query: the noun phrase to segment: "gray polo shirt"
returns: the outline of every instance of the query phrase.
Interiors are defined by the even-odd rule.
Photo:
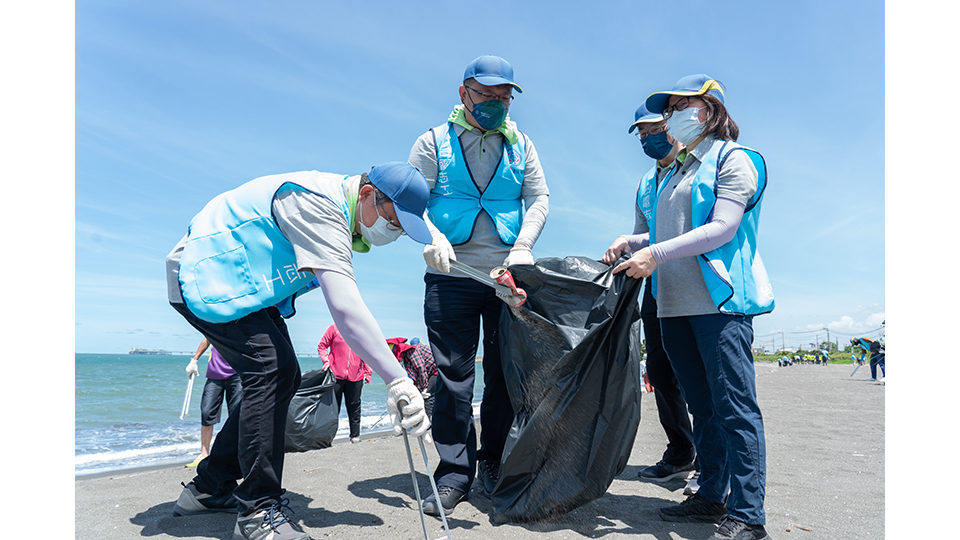
[[[453,124],[454,134],[458,136],[466,164],[480,192],[485,190],[499,167],[505,137],[499,132],[483,132],[479,129],[468,130],[458,124]],[[471,238],[467,243],[453,247],[457,260],[486,273],[503,263],[511,247],[501,242],[492,218],[482,211],[475,223]],[[527,213],[524,220],[525,227],[528,219],[541,219],[532,239],[527,240],[532,248],[546,219],[546,207],[542,213],[530,213],[531,207],[537,197],[550,195],[535,147],[531,140],[524,133],[519,133],[525,151],[525,169],[521,193]],[[408,162],[423,173],[431,190],[435,187],[438,174],[436,143],[432,132],[428,131],[419,137],[412,147]],[[437,274],[442,273],[428,266],[426,272]],[[517,243],[523,243],[522,234]]]
[[[683,257],[660,264],[656,269],[658,317],[676,317],[719,313],[708,292],[696,257]],[[693,230],[691,194],[692,182],[704,156],[717,139],[709,136],[691,151],[663,188],[657,201],[656,240],[662,242],[676,237]],[[750,158],[743,152],[732,152],[719,170],[716,192],[718,198],[728,199],[746,205],[756,191],[758,183],[758,173]],[[635,226],[635,233],[649,233],[649,227],[642,213],[638,211]],[[664,178],[669,169],[658,170],[658,185]]]

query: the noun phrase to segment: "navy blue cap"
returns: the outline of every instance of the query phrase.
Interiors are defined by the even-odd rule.
[[[705,74],[688,75],[678,80],[672,90],[652,94],[646,99],[645,105],[648,110],[653,113],[662,113],[666,108],[667,103],[671,95],[682,96],[695,96],[705,94],[710,94],[724,104],[724,96],[725,88],[721,83]]]
[[[663,120],[662,114],[657,114],[651,113],[646,109],[645,104],[642,103],[635,112],[635,122],[631,124],[628,130],[628,133],[632,133],[637,128],[638,124],[645,123],[655,123]]]
[[[368,175],[370,182],[392,200],[399,221],[405,233],[414,240],[422,244],[431,244],[434,240],[423,218],[430,192],[428,184],[423,174],[416,168],[405,162],[389,162],[374,167]]]
[[[513,69],[509,62],[497,56],[491,55],[485,55],[479,57],[471,62],[465,69],[463,80],[473,78],[479,83],[485,86],[493,86],[505,84],[511,84],[518,92],[522,93],[522,89],[514,81]]]

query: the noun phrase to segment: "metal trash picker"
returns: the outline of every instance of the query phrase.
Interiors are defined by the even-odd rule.
[[[423,509],[423,505],[420,493],[408,437],[407,430],[402,429],[406,452],[418,508],[425,538],[425,540],[431,540],[427,531],[425,515]],[[440,513],[446,535],[435,540],[450,540],[450,536],[449,529],[444,510],[438,493],[438,489],[431,469],[422,436],[417,436],[418,440],[432,488]],[[402,409],[408,402],[402,399],[396,404],[402,419]]]
[[[521,288],[516,287],[511,274],[505,267],[497,267],[488,275],[470,266],[451,259],[450,262],[451,267],[479,282],[494,288],[498,295],[505,299],[511,307],[518,307],[526,301],[527,297],[527,293]]]
[[[189,413],[190,401],[192,396],[192,392],[194,381],[196,376],[192,372],[189,376],[186,391],[185,398],[183,403],[182,410],[180,417],[181,421]]]

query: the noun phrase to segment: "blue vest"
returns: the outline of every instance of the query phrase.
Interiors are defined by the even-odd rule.
[[[429,218],[453,245],[464,244],[470,240],[475,222],[482,210],[494,220],[500,240],[511,247],[516,242],[523,219],[521,192],[525,167],[525,154],[521,138],[516,144],[509,145],[505,139],[501,160],[497,170],[487,187],[481,194],[469,171],[456,133],[449,123],[432,129],[437,150],[438,175],[436,184],[431,192],[427,207]]]
[[[696,257],[712,300],[722,314],[755,315],[771,312],[775,306],[773,291],[757,248],[757,236],[761,204],[767,183],[767,172],[764,160],[758,152],[730,141],[716,140],[704,157],[692,182],[691,192],[692,226],[696,228],[709,222],[716,202],[716,187],[719,171],[725,159],[734,151],[744,151],[751,159],[758,173],[758,188],[745,207],[741,222],[734,238],[723,246]],[[681,164],[677,163],[657,187],[655,177],[655,168],[641,180],[637,201],[650,226],[650,244],[655,243],[655,227],[657,201],[663,188]],[[652,280],[652,293],[656,296],[656,270]]]
[[[272,204],[275,194],[283,187],[310,191],[331,200],[340,207],[349,223],[349,210],[342,184],[345,176],[313,171],[305,171],[258,178],[214,198],[193,218],[180,260],[179,275],[180,288],[186,306],[200,319],[214,323],[230,322],[269,306],[277,306],[286,318],[295,314],[293,303],[296,296],[319,285],[313,274],[298,272],[293,246],[283,234],[272,216]]]

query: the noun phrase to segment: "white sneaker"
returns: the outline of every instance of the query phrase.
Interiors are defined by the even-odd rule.
[[[350,439],[350,442],[355,444],[356,443],[360,443],[361,441],[362,440],[358,437],[354,437]]]
[[[686,486],[685,487],[683,493],[686,496],[691,496],[697,493],[699,486],[699,481],[700,471],[695,470],[690,473],[688,477]]]

